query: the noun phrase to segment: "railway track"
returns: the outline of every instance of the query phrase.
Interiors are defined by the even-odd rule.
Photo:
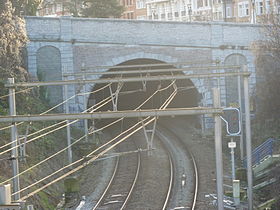
[[[191,151],[189,151],[188,147],[183,141],[177,134],[167,127],[161,124],[158,128],[156,133],[164,143],[167,150],[170,150],[170,144],[168,145],[167,146],[166,141],[173,141],[173,145],[175,140],[177,145],[178,146],[185,151],[190,160],[192,164],[191,165],[193,173],[192,172],[193,176],[192,178],[193,182],[192,193],[192,197],[188,202],[186,205],[182,204],[182,206],[178,205],[172,209],[185,209],[186,208],[194,210],[196,206],[197,197],[198,195],[198,191],[199,177],[197,164],[195,160],[195,158]],[[173,156],[178,154],[174,154],[174,152],[170,151],[170,156]],[[179,168],[182,166],[178,165],[173,167],[177,168]],[[174,164],[180,164],[179,160],[174,162],[177,162]],[[186,177],[186,179],[190,179],[190,177]],[[164,135],[162,132],[164,129]],[[173,157],[173,159],[177,159],[175,158]],[[174,177],[175,179],[178,177]]]
[[[142,190],[141,194],[145,193],[150,190],[147,188],[155,187],[154,183],[162,182],[163,179],[159,177],[154,177],[153,180],[146,180],[147,172],[140,172],[140,169],[146,170],[145,164],[148,165],[153,163],[152,170],[158,170],[156,165],[157,161],[152,161],[153,157],[144,156],[144,160],[141,160],[141,156],[140,152],[128,154],[117,158],[114,171],[108,184],[101,196],[94,204],[93,210],[102,209],[145,209],[145,207],[149,206],[150,209],[186,209],[182,207],[188,207],[187,209],[195,209],[198,190],[198,173],[195,159],[187,147],[173,131],[161,125],[156,133],[159,148],[162,148],[160,153],[165,153],[167,157],[165,163],[165,176],[169,178],[164,179],[164,185],[154,198],[158,201],[153,203],[146,200],[148,197],[137,195],[138,190]],[[179,195],[173,192],[179,191],[178,188],[178,181],[181,177],[178,168],[182,168],[180,160],[176,157],[177,153],[173,151],[170,147],[179,147],[182,153],[189,153],[181,158],[185,160],[187,155],[189,160],[192,164],[192,178],[191,176],[192,183],[191,192],[188,193],[192,195],[192,199],[187,201],[182,198],[181,202],[173,203],[174,196]],[[122,152],[136,150],[136,145],[130,140],[123,145],[126,147],[122,147]],[[167,137],[169,142],[177,143],[171,146],[161,142],[165,142]],[[142,173],[141,177],[138,181],[139,174]],[[142,143],[142,147],[145,147],[145,143]],[[150,205],[146,205],[147,202],[150,202]],[[160,132],[164,129],[164,134]],[[188,181],[191,177],[187,177]],[[138,189],[137,189],[136,184],[137,182]]]
[[[141,161],[141,156],[139,152],[135,154],[130,154],[130,157],[128,158],[125,156],[118,157],[116,163],[114,171],[110,180],[108,184],[103,193],[95,205],[92,210],[105,209],[124,209],[129,199],[137,181],[140,169]],[[133,143],[129,142],[131,143],[126,143],[126,149],[130,149],[133,147],[135,150],[135,146],[132,146]]]

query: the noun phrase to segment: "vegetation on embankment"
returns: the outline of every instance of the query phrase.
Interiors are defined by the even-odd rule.
[[[67,143],[66,136],[66,129],[64,128],[59,130],[26,144],[26,158],[19,158],[20,172],[21,172],[27,169],[58,151],[66,147]],[[60,154],[40,165],[34,168],[20,176],[20,181],[21,189],[30,185],[36,181],[54,172],[63,166],[68,165],[67,155],[67,151],[65,151]],[[36,88],[33,89],[26,92],[16,94],[16,103],[17,113],[20,114],[42,113],[50,108],[46,100],[40,99],[40,91]],[[34,205],[35,209],[54,209],[64,191],[62,181],[47,188],[28,199],[27,203]],[[12,177],[10,154],[10,151],[0,156],[0,183]],[[33,122],[32,124],[24,123],[18,126],[18,131],[19,135],[24,135],[28,126],[30,126],[27,133],[31,134],[56,122]],[[1,146],[10,142],[10,129],[0,130],[0,152],[5,151],[11,147],[9,144],[7,147],[1,148]],[[8,115],[9,111],[8,97],[0,98],[0,115]],[[46,180],[30,189],[23,192],[22,195],[25,195],[48,183],[52,179],[46,179]],[[7,90],[4,86],[4,82],[0,81],[0,97],[8,94]],[[72,128],[72,137],[76,139],[82,135],[79,129]],[[58,125],[53,128],[29,137],[28,140],[59,127]],[[9,125],[7,124],[0,123],[0,129]]]

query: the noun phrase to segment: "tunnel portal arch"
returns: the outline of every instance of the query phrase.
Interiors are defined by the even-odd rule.
[[[119,97],[117,106],[119,111],[124,110],[132,110],[137,107],[158,89],[160,88],[168,87],[172,81],[152,81],[146,83],[146,90],[141,82],[126,83],[122,86]],[[200,98],[199,97],[199,92],[195,85],[193,81],[189,79],[183,80],[177,80],[176,85],[178,89],[178,92],[173,101],[168,107],[171,108],[193,107],[198,106]],[[134,70],[137,72],[137,70],[151,69],[176,68],[176,67],[160,60],[143,58],[139,58],[137,59],[129,60],[115,66],[130,65],[157,64],[167,64],[164,66],[159,67],[161,68],[155,66],[151,67],[138,67],[124,68],[127,70]],[[160,106],[174,90],[174,86],[170,86],[169,88],[164,91],[159,92],[150,100],[146,104],[142,106],[142,109],[146,109],[159,108]],[[110,96],[110,92],[109,87],[97,93],[89,95],[87,107],[90,107],[95,104]],[[113,104],[111,100],[109,103],[100,109],[100,111],[104,111],[113,110]],[[98,84],[91,87],[91,91],[97,90],[106,84]],[[111,84],[112,92],[115,92],[117,88],[117,84]],[[117,71],[124,70],[124,69],[119,68],[107,69],[112,72]],[[99,78],[115,77],[117,75],[104,75]],[[181,72],[174,72],[174,74],[185,74]],[[132,77],[128,74],[126,75],[121,75],[124,77]],[[152,73],[150,75],[158,75],[161,73]],[[141,75],[136,73],[132,76],[139,76]]]

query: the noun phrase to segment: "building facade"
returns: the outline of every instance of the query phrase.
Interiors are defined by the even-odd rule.
[[[194,21],[213,21],[236,22],[259,23],[264,21],[264,18],[268,17],[270,13],[279,14],[280,10],[280,6],[276,0],[199,0],[118,0],[120,4],[124,6],[125,10],[120,18],[125,19],[150,20],[171,21],[185,21],[189,22]],[[69,10],[69,4],[72,0],[63,0],[59,1],[51,0],[45,0],[37,13],[38,16],[69,16],[72,14]]]
[[[160,20],[167,21],[165,20],[176,21],[214,21],[258,23],[263,22],[265,18],[269,16],[269,14],[279,14],[280,8],[276,0],[255,0],[251,1],[247,0],[147,0],[146,3],[147,11],[147,15],[148,19],[153,20]]]
[[[123,7],[124,5],[125,10],[122,16],[120,17],[123,19],[131,19],[146,20],[147,18],[146,0],[120,0],[120,3]]]
[[[71,11],[70,13],[69,8],[70,0],[63,0],[59,1],[51,0],[44,0],[41,5],[38,9],[37,14],[37,16],[54,16],[52,17],[61,16],[71,16]]]

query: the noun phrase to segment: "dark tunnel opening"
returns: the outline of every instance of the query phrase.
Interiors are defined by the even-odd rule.
[[[143,84],[140,80],[139,82],[134,82],[124,83],[120,91],[117,108],[118,111],[127,110],[133,110],[141,104],[158,89],[169,88],[163,91],[160,91],[139,109],[157,109],[163,104],[174,90],[173,84],[171,85],[172,81],[147,81],[145,90]],[[199,94],[192,81],[188,79],[184,79],[175,81],[178,91],[172,102],[169,104],[167,108],[181,108],[194,107],[198,106]],[[104,75],[99,78],[130,77],[145,77],[145,74],[137,73],[137,71],[142,70],[171,69],[170,68],[174,69],[177,67],[167,64],[163,66],[142,67],[115,68],[109,70],[110,72],[119,71],[135,71],[137,74],[126,74],[118,75],[116,74]],[[109,88],[106,88],[101,91],[90,95],[88,102],[88,107],[90,107],[94,104],[99,102],[111,95]],[[127,65],[128,66],[134,65],[161,64],[165,64],[164,62],[152,59],[135,59],[119,64],[121,66]],[[165,71],[165,72],[150,73],[151,76],[162,75],[183,75],[183,71],[169,72]],[[111,100],[109,103],[99,109],[98,111],[113,111],[113,104]],[[100,120],[94,123],[98,127],[112,121],[113,120]],[[198,124],[198,118],[194,116],[181,116],[194,122],[192,123]],[[118,83],[111,84],[111,89],[113,93],[117,90]],[[97,90],[106,85],[107,84],[98,84],[94,86],[93,90]]]

